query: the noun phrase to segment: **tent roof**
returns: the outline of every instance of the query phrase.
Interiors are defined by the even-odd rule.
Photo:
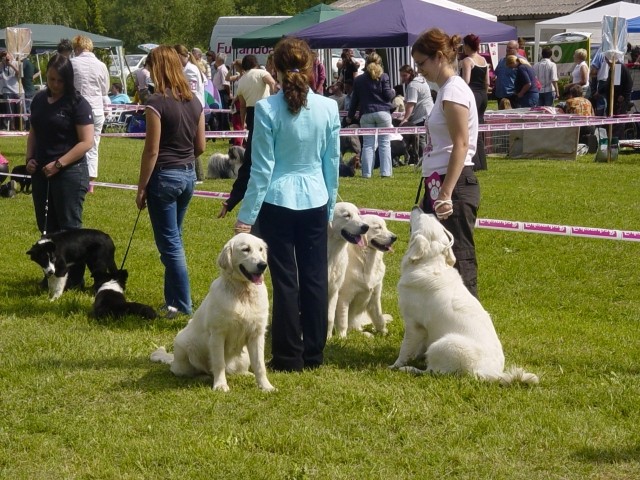
[[[571,30],[592,29],[596,28],[601,30],[602,18],[604,16],[620,17],[629,19],[640,16],[640,5],[627,2],[619,2],[579,12],[543,21],[536,23],[536,28],[541,27],[547,29],[562,29]]]
[[[627,31],[630,33],[636,33],[640,32],[640,16],[635,18],[634,18],[627,21]]]
[[[447,0],[422,0],[428,3],[435,3],[441,6],[466,13],[467,13],[494,21],[497,21],[497,16],[491,13],[486,13],[490,10],[482,11],[477,9],[476,4],[472,9],[468,0],[464,6],[464,0],[459,0],[458,3]],[[367,5],[374,3],[379,0],[338,0],[330,5],[346,12],[350,12]],[[478,0],[472,0],[472,4],[475,1],[477,5]],[[505,0],[498,0],[503,4]]]
[[[517,35],[514,27],[495,22],[419,0],[382,0],[333,19],[289,34],[307,40],[312,48],[344,48],[348,47],[375,48],[406,47],[412,45],[421,33],[429,28],[436,27],[443,29],[446,33],[464,35],[471,33],[478,35],[482,42],[489,42],[516,39]]]
[[[289,33],[343,15],[344,11],[321,3],[283,21],[267,26],[232,39],[232,48],[273,46],[283,37]]]
[[[32,44],[34,48],[51,48],[55,49],[61,39],[66,38],[70,40],[77,35],[83,35],[88,37],[92,40],[94,47],[101,48],[117,47],[123,45],[122,40],[115,39],[79,30],[64,26],[56,25],[32,24],[21,24],[13,27],[22,28],[29,28],[32,32]],[[6,28],[0,31],[0,46],[5,46]]]

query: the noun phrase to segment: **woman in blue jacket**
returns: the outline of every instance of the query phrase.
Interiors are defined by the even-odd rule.
[[[261,235],[269,247],[268,260],[273,285],[272,338],[272,359],[269,364],[273,370],[292,371],[319,367],[323,362],[323,352],[327,337],[328,303],[327,227],[332,218],[338,189],[339,143],[340,124],[337,102],[314,93],[309,86],[312,79],[313,54],[305,42],[294,38],[285,38],[276,46],[273,56],[281,91],[256,103],[252,150],[252,164],[249,183],[235,226],[235,232],[249,232],[255,221],[259,219]]]

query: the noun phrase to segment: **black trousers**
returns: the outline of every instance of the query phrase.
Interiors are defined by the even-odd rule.
[[[467,289],[476,297],[478,297],[477,286],[477,262],[475,250],[474,231],[480,199],[480,190],[478,181],[472,167],[466,166],[463,170],[452,193],[453,214],[445,220],[440,220],[444,227],[453,235],[454,241],[452,249],[456,259],[455,267],[459,272]],[[434,213],[430,206],[428,199],[423,198],[423,212],[428,213]],[[446,175],[442,175],[441,182],[443,182]]]
[[[326,344],[328,316],[327,206],[305,210],[295,210],[264,203],[258,217],[262,236],[269,248],[268,259],[273,289],[272,322],[272,367],[281,370],[298,370],[317,367],[323,363],[323,351]]]

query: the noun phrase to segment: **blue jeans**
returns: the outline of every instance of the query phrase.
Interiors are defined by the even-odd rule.
[[[32,197],[38,229],[42,232],[46,231],[48,235],[59,231],[82,228],[83,205],[89,185],[89,176],[86,161],[80,160],[64,168],[49,179],[45,177],[40,169],[32,176]]]
[[[147,189],[147,205],[157,247],[160,253],[161,261],[165,267],[164,282],[164,294],[166,305],[174,307],[186,314],[192,314],[192,303],[190,293],[190,287],[185,254],[182,241],[182,223],[194,191],[196,176],[192,163],[189,169],[156,169],[151,176]]]
[[[553,91],[551,92],[544,92],[539,93],[538,106],[553,106],[554,93]]]
[[[375,141],[376,137],[373,135],[364,135],[363,144],[361,155],[361,160],[362,176],[366,178],[371,177],[375,158]],[[389,135],[377,135],[380,163],[380,175],[384,177],[392,175],[391,145]],[[383,128],[392,127],[391,114],[387,111],[380,111],[361,115],[360,124],[362,128]]]

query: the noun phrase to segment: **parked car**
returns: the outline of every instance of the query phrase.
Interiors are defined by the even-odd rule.
[[[147,55],[145,54],[130,54],[124,56],[127,64],[124,69],[125,73],[125,78],[128,80],[133,73],[144,66]],[[121,67],[119,59],[116,55],[110,55],[111,62],[109,66],[109,74],[114,77],[119,77],[121,73]]]

